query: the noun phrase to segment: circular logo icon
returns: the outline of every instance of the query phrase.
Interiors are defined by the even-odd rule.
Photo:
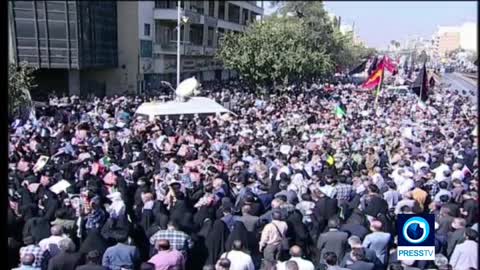
[[[421,243],[426,240],[427,236],[429,235],[430,229],[428,222],[423,218],[421,217],[413,217],[409,219],[408,219],[403,226],[402,233],[403,231],[403,236],[408,242],[413,244],[417,244]]]

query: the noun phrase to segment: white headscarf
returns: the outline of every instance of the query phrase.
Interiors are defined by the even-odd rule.
[[[125,204],[121,197],[121,193],[119,192],[115,192],[113,193],[112,193],[107,196],[112,202],[112,203],[108,208],[108,212],[113,216],[119,216],[124,214],[125,212]]]

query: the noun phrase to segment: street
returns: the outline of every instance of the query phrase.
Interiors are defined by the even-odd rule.
[[[476,100],[476,95],[478,92],[478,85],[474,83],[474,81],[470,79],[465,78],[461,75],[457,73],[444,73],[442,77],[442,82],[447,84],[451,84],[451,88],[462,90],[466,90],[468,94],[475,98]]]

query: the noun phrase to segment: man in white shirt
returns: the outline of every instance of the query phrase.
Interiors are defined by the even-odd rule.
[[[478,233],[471,229],[466,229],[465,234],[465,240],[462,244],[457,244],[450,259],[450,265],[452,265],[453,269],[464,270],[476,268],[478,263],[478,243],[474,241],[477,239]]]
[[[451,177],[453,179],[458,179],[462,181],[464,180],[464,172],[462,171],[463,167],[463,165],[459,163],[457,163],[453,165],[453,170],[454,170]]]
[[[417,173],[419,172],[421,168],[429,168],[429,166],[427,162],[426,161],[425,157],[421,155],[420,154],[417,158],[417,160],[413,165],[414,168]]]
[[[67,236],[63,234],[63,230],[62,226],[56,225],[55,225],[51,227],[50,232],[51,232],[51,236],[40,241],[39,245],[42,251],[44,251],[48,249],[51,254],[57,254],[58,251],[59,253],[59,244],[61,240],[69,238]]]
[[[298,269],[305,270],[314,270],[314,266],[312,262],[308,260],[302,258],[302,251],[300,247],[295,245],[290,248],[290,253],[291,257],[288,261],[293,261],[297,263],[298,267]],[[285,270],[286,268],[286,263],[288,262],[277,263],[277,270]]]
[[[439,182],[443,180],[444,178],[444,172],[449,171],[451,171],[450,170],[449,166],[443,163],[436,168],[432,170],[435,174],[435,180]]]
[[[229,259],[231,263],[229,269],[232,270],[255,270],[255,269],[251,256],[246,253],[242,251],[243,247],[243,243],[239,240],[235,240],[232,244],[232,250],[223,254],[222,254],[220,258],[224,258]],[[229,248],[231,247],[226,247]]]
[[[410,191],[414,188],[415,183],[414,183],[413,179],[407,176],[403,173],[402,172],[401,176],[403,179],[397,183],[397,189],[399,193],[403,196],[406,193]]]

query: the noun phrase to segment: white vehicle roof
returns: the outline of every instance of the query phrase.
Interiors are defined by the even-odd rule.
[[[408,87],[406,86],[388,86],[387,89],[400,90],[408,90]]]
[[[147,102],[140,105],[136,111],[136,114],[148,115],[151,120],[156,116],[177,115],[211,114],[222,113],[231,113],[230,111],[214,101],[214,100],[204,97],[193,97],[184,102],[177,101],[157,102]]]

